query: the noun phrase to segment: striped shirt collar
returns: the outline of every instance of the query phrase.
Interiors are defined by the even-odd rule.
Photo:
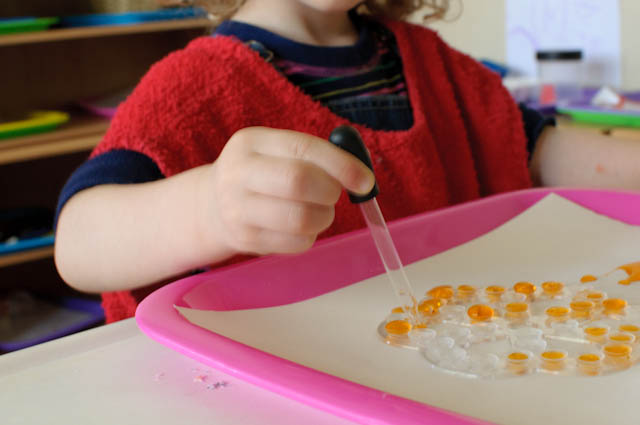
[[[341,47],[322,47],[297,42],[286,38],[265,29],[249,24],[232,20],[226,21],[217,27],[213,35],[233,36],[243,42],[256,41],[262,44],[268,49],[272,51],[280,58],[295,62],[314,66],[335,67],[348,67],[364,65],[371,59],[376,52],[376,43],[369,27],[363,19],[354,14],[350,14],[353,22],[359,32],[359,39],[354,45]]]

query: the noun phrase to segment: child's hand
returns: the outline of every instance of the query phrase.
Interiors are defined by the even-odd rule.
[[[232,136],[216,161],[206,174],[206,182],[202,185],[204,205],[202,211],[200,227],[204,236],[225,244],[232,251],[258,254],[277,253],[296,253],[310,248],[318,234],[330,226],[334,218],[334,208],[343,188],[358,194],[368,193],[374,186],[374,174],[358,159],[321,138],[298,132],[257,127],[240,130]]]

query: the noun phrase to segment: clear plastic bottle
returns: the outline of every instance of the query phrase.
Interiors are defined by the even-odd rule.
[[[540,103],[565,105],[571,102],[576,101],[581,99],[583,83],[583,65],[582,61],[583,55],[581,50],[546,50],[537,52],[538,78],[541,84]]]

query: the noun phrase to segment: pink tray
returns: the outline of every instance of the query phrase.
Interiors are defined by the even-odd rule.
[[[383,268],[368,231],[364,229],[319,242],[313,249],[301,255],[266,257],[223,269],[218,269],[177,281],[158,290],[145,299],[138,308],[136,316],[139,327],[152,338],[169,347],[210,366],[262,387],[362,424],[479,424],[484,422],[389,394],[317,371],[266,353],[191,324],[178,313],[174,305],[198,309],[223,310],[258,308],[288,304],[317,296],[383,273]],[[389,227],[403,262],[408,264],[454,247],[484,234],[519,214],[548,194],[554,192],[593,211],[630,224],[640,224],[640,193],[568,189],[532,189],[493,196],[468,203],[395,221]]]

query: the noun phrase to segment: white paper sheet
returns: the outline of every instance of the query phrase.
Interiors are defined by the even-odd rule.
[[[193,323],[237,341],[300,364],[386,392],[500,424],[517,425],[564,425],[568,424],[595,425],[610,423],[621,425],[636,425],[640,423],[640,408],[636,407],[640,394],[640,365],[622,373],[595,378],[550,376],[539,374],[515,378],[491,380],[462,378],[431,369],[424,358],[416,351],[396,348],[383,344],[376,334],[376,327],[388,312],[393,295],[386,277],[381,275],[315,298],[290,305],[271,308],[228,312],[201,311],[181,308],[181,313]],[[516,281],[527,280],[536,283],[548,280],[571,282],[586,274],[602,275],[622,265],[640,260],[640,227],[628,225],[594,213],[556,195],[550,195],[520,215],[490,233],[453,249],[407,266],[407,273],[416,291],[423,292],[436,285],[465,283],[482,287],[493,283],[511,287]],[[633,285],[607,288],[610,296],[622,295],[635,304],[640,302],[640,282]]]
[[[579,49],[584,51],[585,83],[597,86],[608,84],[619,88],[621,81],[621,56],[620,11],[618,0],[507,0],[506,26],[507,48],[507,63],[516,70],[529,77],[535,77],[537,73],[535,54],[536,50]]]

